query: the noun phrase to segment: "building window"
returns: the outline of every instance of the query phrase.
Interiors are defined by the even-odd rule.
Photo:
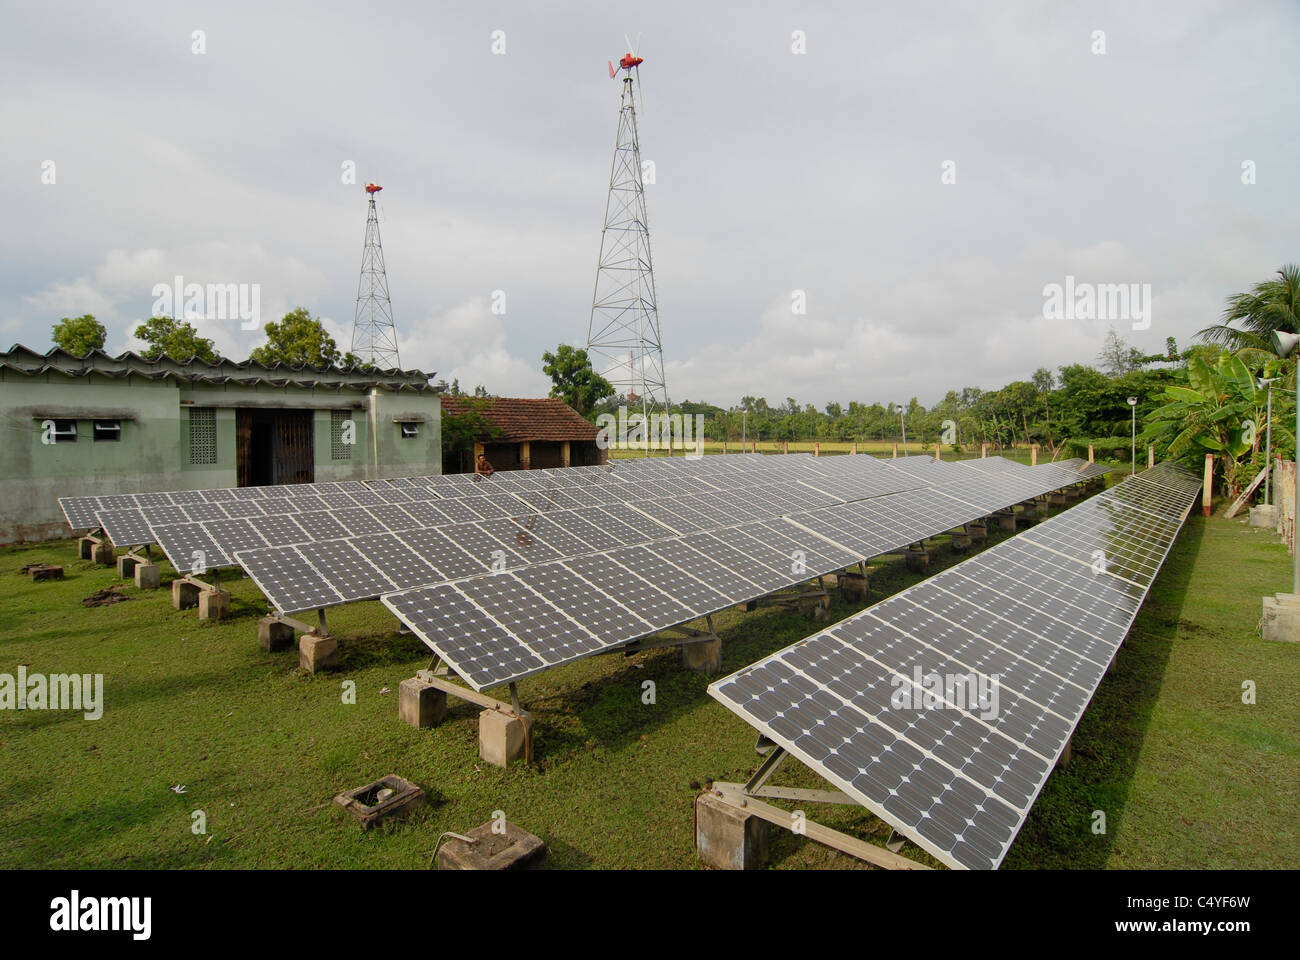
[[[404,439],[413,439],[419,437],[419,423],[411,421],[400,422],[401,437]]]
[[[77,421],[73,419],[52,419],[43,422],[43,427],[48,433],[48,443],[64,443],[77,442]],[[53,423],[52,429],[44,425]]]
[[[352,460],[352,450],[355,445],[355,422],[352,418],[350,410],[331,410],[331,456],[333,460]]]
[[[191,465],[215,465],[217,461],[217,449],[215,409],[194,407],[189,410],[189,432],[190,442],[189,461]]]
[[[93,438],[95,442],[113,442],[120,441],[121,435],[121,425],[119,420],[95,420],[93,427]]]

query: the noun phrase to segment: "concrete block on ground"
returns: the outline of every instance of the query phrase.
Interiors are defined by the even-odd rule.
[[[133,579],[135,567],[141,562],[138,558],[130,554],[124,554],[116,558],[117,570],[118,576],[123,579]]]
[[[968,552],[972,543],[972,538],[969,533],[962,531],[953,531],[951,538],[951,548],[953,552],[959,554]]]
[[[369,829],[388,819],[399,819],[426,803],[425,792],[413,783],[395,775],[389,775],[364,786],[335,796],[335,802],[355,817],[365,829]]]
[[[268,615],[260,619],[258,623],[258,638],[260,647],[269,652],[277,652],[287,649],[293,645],[295,635],[295,631],[292,626]]]
[[[1048,495],[1048,505],[1053,508],[1057,508],[1066,506],[1067,498],[1063,492],[1054,492]]]
[[[323,637],[313,634],[304,634],[299,642],[300,660],[300,667],[305,671],[312,674],[337,667],[339,661],[338,642],[334,637]]]
[[[1276,528],[1278,520],[1278,507],[1274,505],[1259,505],[1250,508],[1249,515],[1249,523],[1250,527],[1271,528]]]
[[[1300,598],[1293,594],[1279,594],[1263,598],[1263,613],[1260,625],[1261,633],[1265,640],[1295,643],[1300,641]]]
[[[996,519],[999,529],[1005,531],[1014,532],[1017,527],[1017,516],[1013,513],[997,514]]]
[[[861,602],[867,598],[869,586],[867,577],[860,573],[845,572],[840,574],[837,578],[841,595],[847,602]]]
[[[92,559],[93,550],[96,545],[96,541],[92,538],[88,537],[81,537],[78,541],[78,546],[79,558],[83,560],[88,560]]]
[[[93,562],[108,566],[114,564],[116,557],[114,547],[107,540],[94,545],[90,558]]]
[[[915,573],[922,573],[928,571],[929,561],[929,552],[923,548],[909,548],[906,554],[906,566],[909,571]]]
[[[200,586],[192,582],[178,578],[172,581],[173,604],[174,609],[181,610],[199,606],[199,594],[203,591]]]
[[[703,793],[696,798],[695,805],[696,848],[698,856],[707,865],[716,869],[737,870],[758,869],[766,863],[768,852],[768,822],[724,801],[712,793]]]
[[[684,667],[691,671],[708,675],[714,675],[721,670],[722,658],[721,649],[722,645],[720,637],[687,643],[682,645],[682,658]]]
[[[62,566],[47,564],[35,564],[28,568],[29,575],[33,581],[62,580],[64,576],[64,571]]]
[[[439,849],[436,863],[439,870],[502,870],[525,869],[540,865],[545,859],[547,852],[546,845],[542,840],[509,821],[494,821],[473,828],[464,835],[474,842],[468,843],[455,838],[448,838]]]
[[[160,588],[161,581],[160,568],[158,564],[147,562],[137,562],[134,568],[133,574],[135,585],[138,589],[147,590],[155,590]]]
[[[495,709],[481,711],[479,725],[480,757],[489,764],[503,768],[516,761],[525,759],[527,747],[527,737],[531,734],[532,717],[526,714],[522,717]]]
[[[229,618],[231,614],[231,596],[229,591],[221,589],[200,590],[198,601],[198,619],[203,620],[221,620]]]
[[[984,544],[987,540],[987,524],[983,521],[977,521],[967,524],[967,530],[973,544]]]
[[[398,711],[400,720],[416,728],[432,727],[438,725],[445,718],[447,710],[447,695],[445,691],[417,677],[403,680],[399,686]]]

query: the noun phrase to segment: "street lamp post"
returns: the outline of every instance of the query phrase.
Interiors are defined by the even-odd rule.
[[[1267,386],[1266,442],[1266,452],[1264,506],[1270,505],[1271,455],[1271,411],[1272,385],[1277,378],[1260,378],[1259,386]]]
[[[896,408],[896,410],[900,416],[900,423],[902,434],[902,439],[905,457],[907,454],[907,446],[905,420],[905,409],[900,403]]]
[[[1294,516],[1300,501],[1300,456],[1297,456],[1297,468],[1294,473],[1296,486],[1293,499],[1292,542],[1293,566],[1293,594],[1300,594],[1300,549],[1297,549]],[[1286,358],[1294,354],[1300,342],[1300,335],[1275,330],[1272,335],[1273,344],[1279,357]],[[1300,376],[1297,376],[1296,383],[1297,398],[1296,413],[1296,440],[1300,450]]]
[[[1136,406],[1138,402],[1138,398],[1129,396],[1127,401],[1131,408],[1132,416],[1132,456],[1131,473],[1136,474]]]

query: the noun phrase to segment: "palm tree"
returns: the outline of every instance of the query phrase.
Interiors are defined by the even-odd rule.
[[[1237,294],[1229,298],[1222,322],[1203,329],[1197,335],[1205,342],[1226,347],[1233,351],[1249,351],[1248,363],[1255,351],[1275,356],[1270,334],[1277,330],[1300,334],[1300,266],[1289,264],[1277,271],[1277,278],[1258,283],[1251,292]],[[1243,327],[1232,326],[1239,321]]]

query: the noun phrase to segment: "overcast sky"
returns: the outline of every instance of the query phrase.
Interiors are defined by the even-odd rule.
[[[383,240],[403,364],[511,396],[545,395],[540,354],[560,342],[585,343],[620,95],[605,66],[640,32],[646,112],[640,119],[642,153],[656,168],[647,192],[669,395],[730,405],[746,394],[811,402],[938,400],[947,388],[996,387],[1043,367],[1094,359],[1110,326],[1149,352],[1217,320],[1226,298],[1300,258],[1296,49],[1300,48],[1300,5],[1294,2],[643,4],[342,3],[6,4],[0,42],[1,340],[47,350],[57,318],[91,312],[107,325],[109,351],[140,347],[130,332],[151,311],[153,286],[180,274],[190,283],[260,283],[263,321],[301,304],[323,318],[345,350],[350,338],[366,209],[364,183],[380,182]],[[1046,318],[1043,289],[1070,276],[1080,283],[1151,284],[1150,321]],[[262,336],[225,320],[198,323],[225,355],[242,359]],[[491,313],[493,290],[506,292],[506,314]],[[492,53],[494,30],[504,31],[505,55]],[[357,182],[342,183],[344,162],[355,163]],[[806,314],[793,313],[794,291],[804,291]]]

